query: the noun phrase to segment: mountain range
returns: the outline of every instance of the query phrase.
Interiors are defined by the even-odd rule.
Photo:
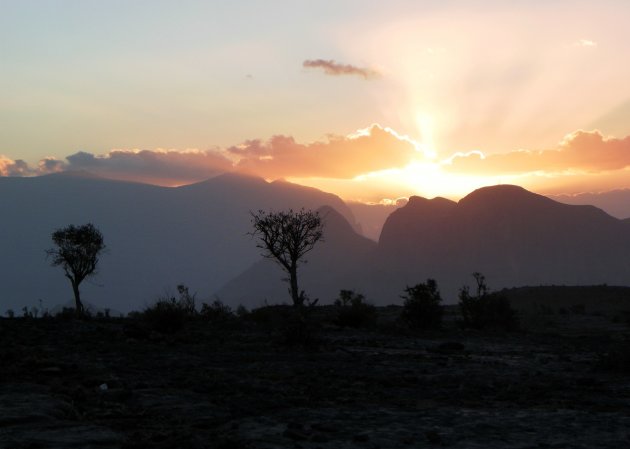
[[[376,277],[376,293],[385,295],[389,293],[384,286],[392,282],[399,284],[418,282],[427,277],[435,278],[449,297],[454,297],[459,287],[472,281],[471,272],[482,272],[492,288],[501,288],[514,286],[563,284],[568,285],[603,284],[625,285],[630,283],[630,229],[625,222],[609,215],[594,206],[565,205],[515,186],[501,185],[478,189],[457,202],[439,198],[429,200],[413,196],[407,205],[391,214],[384,225],[379,242],[376,259],[379,271],[386,274],[386,280]]]
[[[224,174],[200,183],[172,188],[103,179],[84,172],[58,174],[28,178],[0,177],[0,197],[2,201],[2,217],[0,226],[0,314],[10,308],[17,310],[27,306],[51,308],[72,298],[70,285],[60,268],[51,267],[44,251],[52,246],[51,235],[54,230],[70,224],[94,223],[103,233],[107,249],[101,258],[96,276],[86,279],[81,286],[82,297],[96,306],[128,311],[142,308],[161,296],[175,294],[177,285],[183,283],[205,300],[260,258],[260,252],[251,236],[251,211],[309,208],[314,209],[327,205],[334,207],[346,221],[356,227],[352,214],[343,201],[336,196],[315,189],[280,181],[270,183],[260,178],[231,174]]]
[[[515,186],[495,186],[476,190],[458,202],[440,198],[411,197],[403,207],[392,207],[377,242],[364,236],[351,209],[336,195],[282,181],[270,182],[258,178],[226,173],[200,183],[174,188],[108,180],[85,173],[67,173],[29,178],[0,178],[3,213],[0,229],[0,308],[20,310],[24,305],[51,308],[72,298],[71,289],[60,268],[51,267],[45,256],[53,231],[69,224],[94,223],[103,233],[108,250],[101,258],[98,275],[80,285],[85,300],[97,306],[125,311],[141,309],[163,295],[173,296],[177,284],[185,284],[205,302],[215,295],[233,307],[240,303],[249,306],[290,301],[282,269],[270,259],[263,259],[251,234],[251,211],[307,208],[319,211],[325,221],[324,241],[306,256],[308,262],[299,269],[301,287],[312,297],[329,304],[341,289],[355,289],[376,304],[398,303],[405,287],[435,277],[447,301],[453,302],[461,285],[472,282],[471,272],[483,272],[492,288],[550,284],[584,285],[593,284],[630,285],[630,222],[619,220],[594,207],[565,205]]]
[[[546,195],[550,198],[563,203],[577,205],[593,205],[605,211],[611,215],[618,218],[625,219],[630,218],[630,189],[618,189],[604,192],[594,192],[582,193],[574,195]]]

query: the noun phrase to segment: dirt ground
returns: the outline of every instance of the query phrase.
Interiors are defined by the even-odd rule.
[[[200,321],[189,322],[182,331],[167,335],[160,334],[131,319],[77,321],[53,319],[0,319],[0,448],[408,448],[431,447],[468,448],[630,448],[630,371],[625,354],[630,353],[630,327],[601,317],[563,315],[533,330],[496,334],[462,330],[452,325],[441,331],[413,334],[386,326],[373,330],[342,329],[327,323],[317,331],[319,344],[310,348],[291,347],[281,343],[273,329],[243,320],[225,325]]]

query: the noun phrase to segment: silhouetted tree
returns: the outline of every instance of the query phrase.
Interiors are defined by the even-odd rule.
[[[401,315],[401,319],[412,328],[423,329],[437,328],[441,326],[443,311],[441,305],[442,299],[435,279],[427,279],[426,283],[421,283],[411,287],[406,287],[404,295],[400,297],[404,299],[404,307]]]
[[[46,251],[48,256],[52,258],[52,266],[61,266],[66,276],[71,282],[75,300],[75,310],[78,315],[83,314],[84,310],[80,295],[79,286],[84,279],[95,274],[100,254],[105,248],[102,234],[92,223],[79,226],[72,225],[53,231],[52,238],[55,247]]]
[[[369,327],[375,324],[377,320],[377,312],[375,306],[366,302],[364,295],[356,293],[352,290],[340,290],[339,298],[334,301],[334,305],[339,309],[335,323],[342,327],[351,327],[356,328]]]
[[[252,213],[252,224],[254,229],[251,235],[257,236],[261,241],[257,246],[263,250],[263,256],[274,260],[288,273],[290,286],[289,290],[295,306],[301,306],[308,300],[303,291],[299,292],[297,270],[299,262],[303,260],[304,255],[313,249],[316,243],[323,238],[323,223],[319,213],[302,209],[298,211],[267,212],[259,209],[258,213]]]
[[[472,274],[476,282],[476,295],[471,295],[469,286],[465,286],[460,290],[459,299],[459,304],[463,319],[463,323],[465,327],[479,329],[512,330],[518,328],[518,318],[516,312],[511,306],[507,297],[499,292],[490,292],[485,280],[485,276],[480,273],[476,272]]]

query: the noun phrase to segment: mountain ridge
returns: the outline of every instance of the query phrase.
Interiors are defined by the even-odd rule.
[[[593,283],[621,283],[630,279],[630,233],[625,223],[592,206],[566,205],[516,186],[493,186],[478,189],[445,209],[419,207],[420,201],[413,201],[390,215],[384,226],[378,248],[377,265],[400,283],[420,282],[429,277],[436,278],[453,299],[459,287],[470,280],[470,274],[475,271],[484,273],[493,287],[499,288],[550,283],[584,284]]]
[[[54,230],[72,224],[92,223],[102,231],[108,250],[99,263],[99,274],[81,284],[82,297],[98,306],[125,311],[142,308],[179,284],[185,284],[201,298],[206,300],[223,284],[240,273],[259,258],[258,248],[246,235],[251,227],[250,211],[292,208],[314,209],[326,205],[334,206],[349,222],[354,223],[352,214],[340,198],[332,194],[287,183],[273,185],[263,179],[233,175],[218,177],[183,187],[166,187],[72,174],[58,174],[31,178],[0,178],[3,218],[0,222],[0,307],[20,310],[24,306],[39,306],[40,298],[46,307],[65,302],[72,297],[71,288],[60,269],[51,267],[44,251],[52,246],[51,235]]]

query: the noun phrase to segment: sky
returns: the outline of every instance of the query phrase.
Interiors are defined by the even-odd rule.
[[[82,169],[113,178],[168,185],[179,185],[199,181],[225,171],[237,171],[275,179],[281,178],[330,191],[350,201],[385,202],[410,195],[460,197],[476,188],[501,183],[517,184],[541,193],[572,194],[630,187],[630,26],[630,2],[617,0],[581,1],[418,0],[414,1],[192,1],[0,0],[0,176],[31,176],[66,170]]]

